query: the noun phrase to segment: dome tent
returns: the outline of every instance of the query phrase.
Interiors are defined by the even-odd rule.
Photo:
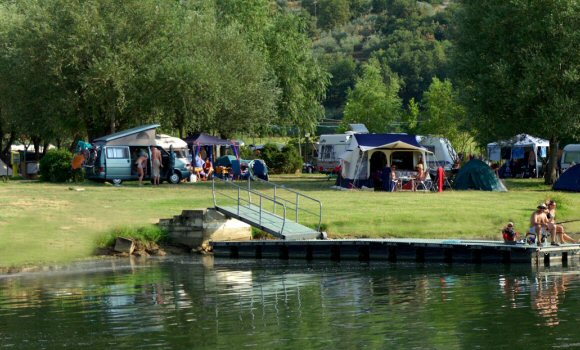
[[[553,190],[558,190],[569,191],[580,192],[580,163],[563,172],[553,186]]]
[[[501,181],[496,176],[493,169],[481,160],[473,159],[464,165],[459,172],[454,182],[454,188],[458,190],[467,190],[469,189],[491,191],[508,191]]]

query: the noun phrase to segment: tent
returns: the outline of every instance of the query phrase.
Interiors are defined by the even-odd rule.
[[[569,191],[580,192],[580,164],[578,164],[569,168],[564,172],[560,176],[556,182],[554,183],[553,188],[555,190]]]
[[[519,134],[509,139],[487,144],[488,159],[494,161],[509,160],[505,167],[506,171],[500,172],[506,176],[515,176],[521,174],[525,174],[532,176],[539,177],[542,169],[542,159],[546,159],[548,156],[549,141],[526,134]]]
[[[192,150],[192,154],[194,159],[201,150],[201,147],[205,147],[206,152],[208,156],[212,161],[214,160],[213,149],[214,146],[231,146],[233,149],[236,156],[238,156],[239,152],[238,148],[234,142],[229,140],[222,139],[214,136],[203,133],[199,133],[188,137],[184,140]]]
[[[350,140],[346,151],[339,156],[341,163],[341,177],[340,184],[343,188],[352,186],[359,187],[365,186],[370,187],[374,187],[376,181],[380,181],[380,175],[384,170],[388,166],[396,165],[400,176],[404,176],[413,172],[420,158],[424,166],[426,159],[425,155],[431,153],[419,144],[415,135],[401,134],[355,134]]]
[[[464,165],[456,176],[454,183],[454,188],[458,190],[467,190],[469,189],[491,191],[507,191],[507,189],[495,174],[494,170],[484,162],[477,159],[473,159]]]

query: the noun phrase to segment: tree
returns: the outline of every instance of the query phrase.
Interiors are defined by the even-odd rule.
[[[447,138],[453,144],[458,146],[464,138],[465,122],[466,115],[464,107],[459,103],[457,94],[454,90],[451,81],[446,79],[442,81],[437,78],[433,78],[431,85],[425,94],[423,100],[424,110],[422,122],[419,128],[419,133],[437,135]]]
[[[365,124],[370,132],[380,133],[397,131],[399,122],[401,117],[402,103],[398,95],[400,87],[398,79],[395,75],[390,72],[386,72],[386,79],[384,79],[379,60],[375,58],[371,58],[368,63],[363,66],[363,76],[356,80],[355,88],[349,92],[342,125],[342,129],[346,129],[346,126],[351,123],[361,123]]]
[[[268,68],[272,73],[277,83],[279,97],[276,103],[276,119],[271,121],[283,126],[297,127],[304,132],[312,132],[324,113],[321,103],[324,97],[328,83],[329,77],[312,53],[312,43],[308,36],[308,25],[305,19],[282,9],[272,10],[272,3],[267,0],[254,0],[248,1],[242,0],[224,1],[217,1],[218,6],[219,21],[226,25],[240,25],[239,30],[246,34],[249,42],[256,48],[262,51],[266,57]]]
[[[480,143],[486,143],[493,140],[508,138],[520,133],[527,133],[549,139],[551,150],[545,180],[548,185],[555,181],[558,143],[564,136],[580,136],[580,57],[577,53],[577,44],[580,40],[580,3],[564,0],[539,0],[535,1],[513,0],[475,1],[466,1],[458,17],[457,43],[454,65],[465,103]]]

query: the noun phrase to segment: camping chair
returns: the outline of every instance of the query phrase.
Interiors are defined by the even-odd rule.
[[[415,189],[418,190],[421,188],[426,192],[428,191],[432,191],[434,186],[433,182],[430,177],[430,175],[426,172],[425,172],[422,178],[417,178],[416,180]]]

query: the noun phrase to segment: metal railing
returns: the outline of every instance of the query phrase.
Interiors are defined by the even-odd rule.
[[[310,214],[318,218],[318,224],[317,231],[320,232],[322,215],[322,203],[318,200],[314,198],[294,190],[286,187],[283,185],[277,185],[271,182],[267,181],[258,178],[252,181],[273,188],[273,200],[278,201],[282,201],[289,205],[294,207],[295,213],[295,222],[299,224],[299,213],[301,212]],[[318,213],[309,210],[304,208],[300,208],[301,198],[314,202],[318,207]],[[288,199],[279,196],[279,191],[285,191],[290,193],[293,200]],[[252,180],[248,180],[248,189],[251,190],[251,186]],[[276,209],[274,205],[274,214]]]
[[[271,203],[273,207],[279,206],[283,209],[281,217],[278,213],[277,215],[275,209],[273,214],[278,217],[282,220],[282,224],[279,233],[282,234],[286,223],[287,212],[285,203],[277,200],[258,191],[240,186],[232,181],[227,181],[214,176],[212,182],[212,190],[214,206],[218,208],[217,195],[219,194],[236,202],[237,209],[236,214],[240,218],[240,208],[243,207],[254,212],[258,213],[258,224],[263,227],[264,227],[262,219],[265,213],[272,215],[272,213],[264,210],[264,200]],[[236,196],[230,195],[224,191],[219,191],[216,186],[216,179],[220,185],[233,190]],[[258,204],[253,203],[252,195],[259,197]]]

